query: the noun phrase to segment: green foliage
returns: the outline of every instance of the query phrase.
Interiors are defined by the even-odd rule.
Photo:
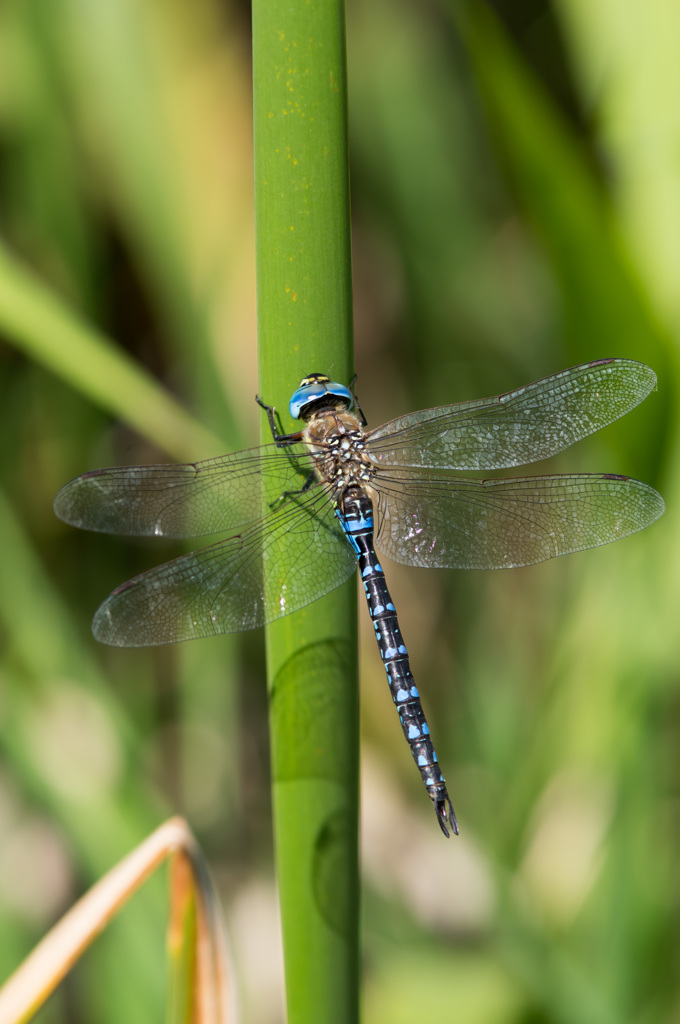
[[[585,359],[626,355],[651,364],[660,387],[638,411],[562,456],[553,469],[632,473],[662,491],[669,509],[660,524],[621,543],[525,570],[472,575],[390,568],[389,582],[461,825],[461,839],[445,843],[433,818],[399,731],[365,609],[358,609],[362,634],[362,823],[366,1019],[447,1021],[455,1014],[467,1024],[671,1024],[679,1000],[675,900],[678,555],[677,14],[594,1],[494,5],[506,12],[502,22],[482,3],[369,0],[348,10],[349,87],[358,388],[372,426],[402,411],[511,389]],[[105,464],[193,458],[257,442],[250,39],[240,7],[204,0],[10,0],[0,10],[0,976],[5,976],[74,896],[174,809],[186,814],[210,856],[232,924],[247,1019],[264,1023],[280,1016],[262,637],[218,638],[161,652],[98,649],[89,634],[89,616],[113,585],[169,557],[180,549],[77,533],[52,519],[51,501],[60,484],[76,473]],[[342,127],[341,51],[323,50],[335,113],[305,136],[299,96],[307,90],[306,61],[272,83],[268,97],[255,53],[255,111],[297,119],[299,151],[270,152],[269,122],[256,119],[261,392],[291,430],[286,400],[302,375],[318,369],[346,381],[350,361],[346,197],[319,196],[319,220],[305,213],[314,158]],[[338,811],[352,773],[345,730],[351,692],[352,588],[279,623],[267,641],[272,679],[276,818],[309,806],[313,817],[279,833],[278,854],[294,863],[304,849],[319,856],[302,861],[288,916],[323,915],[334,936],[353,931]],[[147,1023],[163,1005],[163,895],[152,885],[98,944],[39,1020]],[[285,39],[269,37],[269,55],[286,72]],[[279,174],[285,191],[266,207],[264,182]],[[278,727],[304,724],[292,748]],[[334,718],[339,724],[329,743],[314,745]],[[313,227],[335,216],[333,235]],[[299,57],[317,55],[307,36]]]

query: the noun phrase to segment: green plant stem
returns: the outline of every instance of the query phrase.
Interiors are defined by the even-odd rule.
[[[344,26],[343,0],[308,3],[303,0],[253,0],[255,182],[260,395],[279,410],[284,431],[300,428],[288,418],[287,401],[301,378],[312,372],[327,372],[346,384],[352,373],[351,277]],[[275,839],[281,904],[289,1023],[294,1024],[348,1022],[358,1019],[358,723],[356,635],[356,583],[352,581],[311,606],[270,626],[267,633]],[[262,440],[272,440],[263,415]]]

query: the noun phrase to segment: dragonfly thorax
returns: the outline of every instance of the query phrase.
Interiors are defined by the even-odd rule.
[[[314,415],[304,430],[303,438],[313,456],[315,470],[320,480],[332,487],[334,501],[338,501],[341,495],[350,487],[359,487],[367,493],[375,474],[375,468],[366,451],[365,435],[358,417],[348,412],[336,412],[327,410]]]

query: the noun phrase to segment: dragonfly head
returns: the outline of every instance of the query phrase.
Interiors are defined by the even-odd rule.
[[[293,394],[290,400],[289,407],[290,414],[293,419],[308,420],[312,415],[325,410],[345,411],[351,408],[353,404],[352,392],[347,388],[337,383],[331,382],[328,376],[316,373],[309,375],[302,379],[299,386]]]

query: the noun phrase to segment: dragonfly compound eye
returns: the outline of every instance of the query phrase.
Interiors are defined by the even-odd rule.
[[[346,410],[352,408],[353,400],[350,390],[342,385],[332,382],[323,375],[316,374],[305,377],[290,399],[289,410],[292,418],[307,420],[314,414],[326,410]]]

